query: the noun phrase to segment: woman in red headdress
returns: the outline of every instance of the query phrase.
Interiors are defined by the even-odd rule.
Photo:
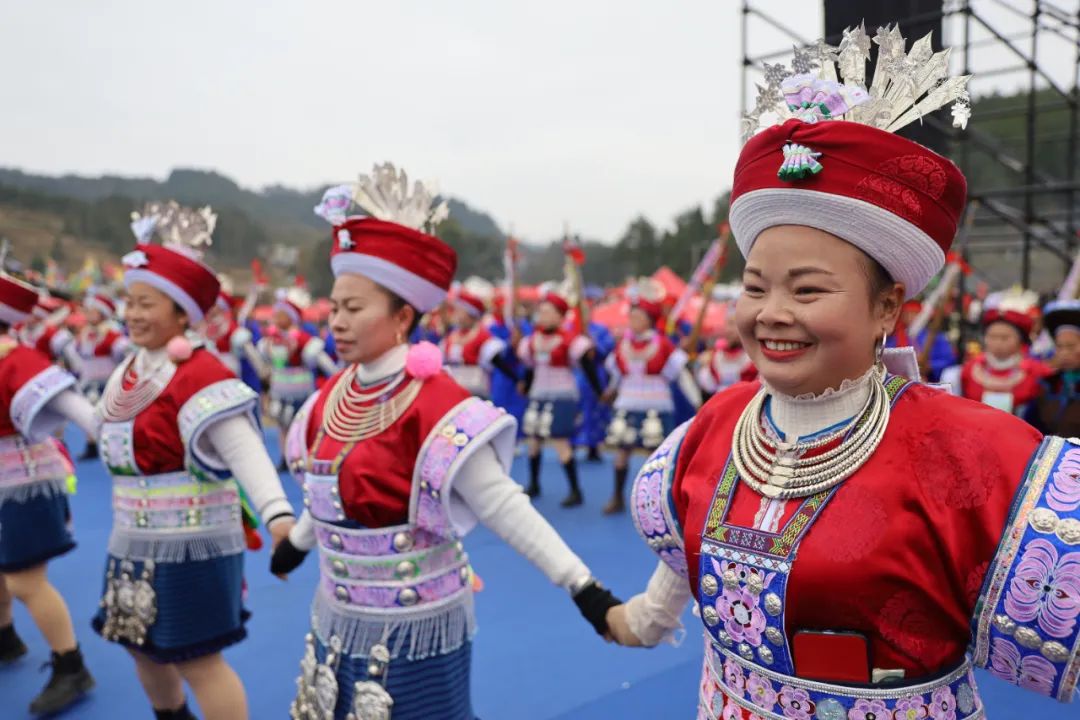
[[[614,494],[602,511],[607,515],[624,511],[624,496],[630,453],[641,448],[652,452],[674,428],[674,403],[671,386],[675,382],[695,409],[701,404],[700,392],[687,367],[689,360],[687,354],[656,329],[663,312],[663,288],[645,279],[633,288],[629,313],[629,327],[607,360],[607,366],[611,379],[603,399],[612,404],[615,414],[607,429],[606,444],[614,449]]]
[[[317,211],[333,223],[331,326],[338,354],[348,364],[302,407],[290,429],[286,448],[291,466],[303,482],[307,509],[291,535],[273,554],[272,571],[282,575],[297,567],[311,548],[318,546],[320,574],[292,717],[306,719],[389,718],[396,720],[473,720],[470,687],[472,637],[475,625],[472,578],[462,539],[479,520],[567,591],[596,630],[603,635],[605,610],[617,603],[532,506],[508,473],[516,437],[516,422],[502,410],[474,396],[443,371],[439,350],[430,343],[406,344],[421,316],[443,303],[458,263],[454,249],[423,230],[441,218],[431,192],[419,182],[410,190],[403,173],[387,163],[352,187],[330,188]],[[345,217],[346,206],[353,197],[369,216]]]
[[[219,295],[220,284],[212,269],[202,262],[202,252],[210,243],[216,217],[207,207],[197,211],[171,203],[151,203],[132,225],[140,243],[124,259],[124,285],[129,294],[124,319],[136,353],[118,367],[107,383],[97,410],[103,422],[98,437],[101,457],[113,480],[113,526],[109,541],[102,598],[92,626],[107,640],[124,646],[134,658],[136,673],[158,719],[183,720],[193,717],[186,707],[184,684],[189,685],[206,720],[234,720],[248,717],[244,685],[220,652],[245,638],[248,613],[242,606],[244,534],[241,519],[241,489],[277,545],[294,525],[294,514],[264,445],[256,414],[258,395],[234,375],[204,344],[198,329]],[[156,234],[163,244],[149,242]]]
[[[440,344],[450,375],[463,387],[476,397],[492,399],[492,373],[497,370],[510,380],[516,380],[515,373],[507,357],[508,345],[503,339],[497,337],[482,322],[487,305],[480,296],[461,288],[451,299],[450,318],[453,327]]]
[[[987,404],[1010,413],[1022,416],[1030,403],[1040,395],[1042,380],[1051,374],[1052,370],[1029,354],[1035,317],[1038,312],[1037,296],[1034,292],[1008,291],[988,296],[983,316],[983,352],[969,359],[963,366],[961,372],[961,389],[964,397]]]
[[[967,720],[986,716],[974,684],[973,664],[1015,684],[1068,702],[1080,675],[1080,448],[1061,438],[1045,438],[1021,420],[920,383],[913,350],[884,350],[905,298],[918,294],[942,267],[966,201],[965,177],[948,159],[881,128],[899,128],[963,88],[953,81],[911,113],[877,93],[832,81],[830,64],[820,73],[778,78],[762,94],[784,95],[783,122],[750,138],[735,167],[730,222],[746,264],[736,317],[740,335],[759,372],[760,382],[739,384],[711,398],[694,419],[673,432],[644,466],[632,492],[636,526],[662,560],[644,593],[608,613],[610,632],[626,645],[655,644],[674,630],[688,598],[698,600],[706,647],[697,717],[713,720],[776,718],[863,720],[886,717]],[[905,67],[925,67],[931,80],[945,68],[943,56],[931,56],[928,42],[918,42],[904,63],[877,64],[878,81]],[[845,31],[839,66],[853,78],[871,41],[860,29]],[[903,37],[891,27],[877,36],[883,57],[903,57]],[[966,106],[953,111],[963,121]]]
[[[30,711],[35,714],[60,712],[93,688],[94,681],[85,667],[65,601],[47,579],[47,562],[74,549],[67,494],[73,467],[66,450],[51,434],[63,421],[71,419],[92,437],[97,433],[93,407],[74,390],[75,378],[52,363],[48,355],[19,343],[9,332],[13,325],[28,320],[39,299],[37,290],[0,272],[0,663],[11,663],[28,651],[12,625],[12,597],[24,604],[50,647],[52,675],[45,689],[31,702]]]

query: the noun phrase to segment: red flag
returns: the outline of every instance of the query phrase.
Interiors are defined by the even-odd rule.
[[[576,237],[564,236],[563,243],[563,250],[565,255],[572,259],[575,264],[580,266],[585,263],[585,254],[578,238]]]

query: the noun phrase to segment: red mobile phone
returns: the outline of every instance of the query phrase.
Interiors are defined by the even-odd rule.
[[[797,677],[827,682],[860,683],[868,685],[871,681],[871,669],[869,640],[864,634],[846,631],[817,631],[801,630],[794,633],[792,649]]]

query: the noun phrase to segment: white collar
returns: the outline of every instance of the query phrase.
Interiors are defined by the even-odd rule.
[[[876,368],[872,368],[857,379],[845,379],[837,389],[830,388],[818,395],[808,394],[795,397],[781,393],[766,384],[766,391],[770,396],[769,413],[774,424],[789,442],[815,434],[852,418],[863,409],[870,394],[870,384]]]
[[[358,364],[357,368],[356,379],[361,385],[370,386],[387,380],[404,370],[409,347],[406,343],[393,347],[374,361],[363,364]]]

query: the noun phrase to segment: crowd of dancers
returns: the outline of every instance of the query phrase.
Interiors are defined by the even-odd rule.
[[[456,285],[457,255],[431,232],[445,212],[430,189],[387,163],[347,188],[330,188],[316,212],[331,223],[333,288],[326,327],[306,324],[304,295],[294,287],[276,292],[269,322],[252,319],[263,286],[234,298],[205,260],[217,217],[173,202],[151,203],[132,216],[136,247],[123,258],[123,287],[94,289],[81,299],[79,327],[69,322],[73,306],[9,274],[0,275],[0,663],[28,652],[12,625],[12,601],[22,602],[52,651],[52,674],[30,711],[58,713],[94,687],[66,604],[47,578],[48,563],[73,548],[68,497],[76,467],[58,433],[70,421],[88,436],[83,460],[99,457],[113,480],[113,520],[93,631],[125,648],[156,718],[190,718],[188,690],[209,720],[247,717],[245,686],[220,653],[245,637],[243,551],[270,536],[273,573],[284,578],[316,551],[319,573],[308,635],[295,641],[301,669],[290,717],[346,720],[472,719],[469,683],[475,578],[461,540],[481,522],[565,590],[595,633],[626,646],[655,645],[674,636],[687,603],[697,602],[706,644],[698,718],[979,718],[985,715],[971,670],[980,666],[1019,686],[1069,701],[1080,678],[1080,436],[1080,304],[1069,287],[1040,311],[1038,295],[1013,288],[957,311],[980,318],[982,347],[958,349],[945,324],[956,262],[947,255],[966,205],[966,180],[952,162],[890,131],[954,99],[957,120],[966,120],[963,85],[945,82],[942,60],[917,42],[908,54],[898,28],[882,28],[875,40],[882,51],[908,60],[878,74],[923,68],[913,81],[937,103],[914,110],[888,83],[867,89],[858,70],[869,36],[849,30],[837,51],[842,79],[825,56],[798,55],[794,73],[763,86],[751,127],[770,111],[782,120],[750,137],[735,170],[730,221],[747,268],[715,338],[671,320],[679,301],[648,277],[614,290],[628,305],[617,329],[596,324],[578,282],[551,284],[528,306],[510,291],[472,280]],[[528,501],[541,493],[546,444],[563,467],[566,511],[583,504],[575,448],[612,452],[614,473],[606,514],[632,510],[635,526],[660,560],[647,588],[624,603],[606,589]],[[278,472],[292,474],[303,486],[304,508],[291,507]],[[518,447],[527,455],[528,477],[517,483],[508,472]],[[271,458],[263,440],[264,423],[279,430],[281,457]],[[631,456],[649,454],[628,493]]]

